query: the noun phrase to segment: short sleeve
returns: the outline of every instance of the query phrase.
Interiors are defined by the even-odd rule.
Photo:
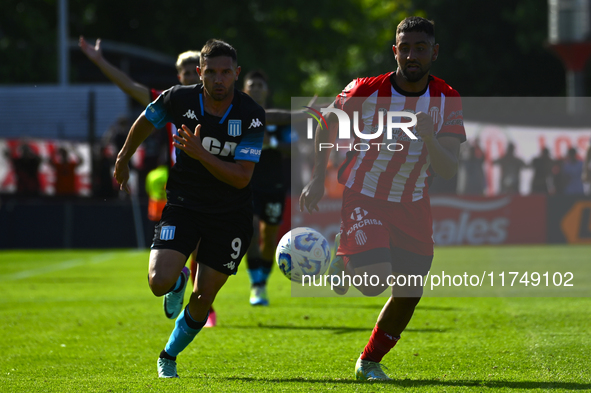
[[[445,106],[445,111],[443,119],[443,124],[437,135],[438,138],[444,136],[450,136],[459,138],[461,142],[466,141],[466,135],[463,120],[463,113],[461,99],[458,93],[453,89],[446,97]]]
[[[265,112],[261,107],[260,110],[253,111],[251,116],[243,118],[244,123],[249,125],[243,137],[237,147],[236,147],[234,159],[237,161],[241,160],[244,161],[249,161],[258,163],[261,155],[265,128]]]
[[[151,103],[146,107],[145,114],[146,119],[148,120],[153,124],[155,128],[163,128],[168,123],[173,123],[174,119],[172,113],[170,109],[170,97],[172,92],[172,88],[161,93],[156,100]]]
[[[350,98],[354,95],[353,92],[356,87],[358,83],[358,79],[355,79],[349,83],[337,96],[335,100],[335,108],[342,110],[345,110],[346,105]]]

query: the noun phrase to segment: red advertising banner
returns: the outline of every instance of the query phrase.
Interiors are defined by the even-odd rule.
[[[431,204],[433,219],[433,236],[436,246],[458,245],[526,244],[539,243],[547,243],[547,198],[543,195],[519,196],[515,194],[496,197],[442,196],[431,197]],[[334,236],[340,229],[340,217],[341,199],[323,198],[319,205],[320,211],[312,214],[299,212],[299,207],[296,200],[291,200],[291,221],[292,227],[308,226],[317,230],[321,233],[332,243]]]
[[[493,198],[485,197],[435,196],[431,198],[434,231],[433,236],[436,245],[468,245],[491,244],[520,244],[545,243],[547,238],[546,197],[542,195],[522,196],[505,195]]]

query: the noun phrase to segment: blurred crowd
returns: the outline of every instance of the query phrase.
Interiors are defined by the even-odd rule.
[[[549,148],[541,148],[538,156],[527,162],[520,158],[513,143],[509,142],[503,155],[490,163],[499,173],[494,178],[487,172],[485,154],[480,147],[478,139],[462,144],[458,174],[450,181],[435,177],[429,191],[433,195],[440,194],[486,196],[501,194],[524,194],[524,188],[529,190],[529,194],[564,195],[583,195],[591,193],[591,142],[585,155],[581,156],[574,147],[569,148],[564,157],[552,157]],[[80,191],[80,168],[85,160],[73,144],[66,142],[53,145],[43,156],[35,145],[22,140],[16,147],[4,151],[5,161],[10,163],[16,186],[13,194],[28,197],[46,195],[71,197],[83,195]],[[126,197],[119,190],[112,176],[116,156],[125,141],[130,124],[126,117],[121,117],[107,130],[90,155],[89,196],[105,199]],[[145,180],[149,172],[170,161],[166,129],[157,130],[142,144],[141,151],[131,168],[135,175],[135,187],[140,197],[146,196]],[[311,143],[304,143],[304,131],[292,127],[290,139],[293,143],[290,164],[294,169],[292,174],[288,164],[285,172],[286,182],[296,196],[310,177],[312,169],[313,147]],[[337,170],[345,155],[343,151],[334,151],[328,166],[326,196],[338,198],[342,192],[342,185],[337,182]],[[51,193],[43,192],[40,169],[45,163],[53,173]],[[526,188],[522,183],[524,170],[532,171],[532,175],[527,177],[529,182]]]
[[[522,172],[529,168],[533,173],[529,186],[529,194],[564,195],[585,195],[585,183],[591,183],[591,144],[584,157],[579,156],[576,148],[570,147],[564,157],[552,157],[547,147],[542,147],[538,156],[534,157],[529,163],[521,159],[516,152],[516,146],[510,142],[507,146],[505,154],[499,158],[492,161],[492,165],[499,169],[498,183],[496,189],[498,194],[523,194]],[[493,195],[487,188],[488,181],[485,175],[485,156],[477,139],[470,143],[466,143],[462,146],[459,171],[455,180],[456,184],[452,185],[458,194],[465,195]]]

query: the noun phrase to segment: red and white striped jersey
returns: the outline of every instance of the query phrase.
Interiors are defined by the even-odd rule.
[[[395,130],[392,134],[392,139],[388,139],[385,130],[378,139],[361,141],[357,136],[354,143],[368,142],[371,147],[366,151],[352,151],[339,170],[339,181],[351,190],[373,198],[395,202],[412,202],[427,196],[429,176],[433,175],[426,146],[420,138],[413,140],[400,130]],[[377,128],[379,116],[384,116],[384,112],[403,111],[415,113],[422,112],[432,114],[436,137],[447,136],[458,137],[462,142],[466,140],[460,95],[441,79],[431,76],[425,90],[417,93],[404,92],[393,82],[394,72],[375,77],[360,78],[351,82],[336,98],[335,107],[345,111],[353,123],[353,112],[358,111],[358,130],[366,134],[374,133]],[[383,147],[393,143],[400,143],[396,149],[388,149]],[[411,120],[405,117],[392,120],[401,123]]]
[[[173,135],[177,134],[177,129],[173,123],[167,123],[166,126],[168,137],[168,147],[170,159],[170,166],[172,167],[176,162],[176,155],[175,148],[173,145]],[[160,95],[162,91],[154,89],[150,89],[151,97],[152,101],[156,100]]]

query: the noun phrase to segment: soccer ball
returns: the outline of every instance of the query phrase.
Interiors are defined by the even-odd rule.
[[[284,235],[277,246],[276,253],[276,261],[280,270],[289,279],[295,282],[301,282],[303,275],[315,276],[324,274],[328,267],[331,257],[330,245],[323,235],[311,228],[305,227],[300,227],[291,230]]]

